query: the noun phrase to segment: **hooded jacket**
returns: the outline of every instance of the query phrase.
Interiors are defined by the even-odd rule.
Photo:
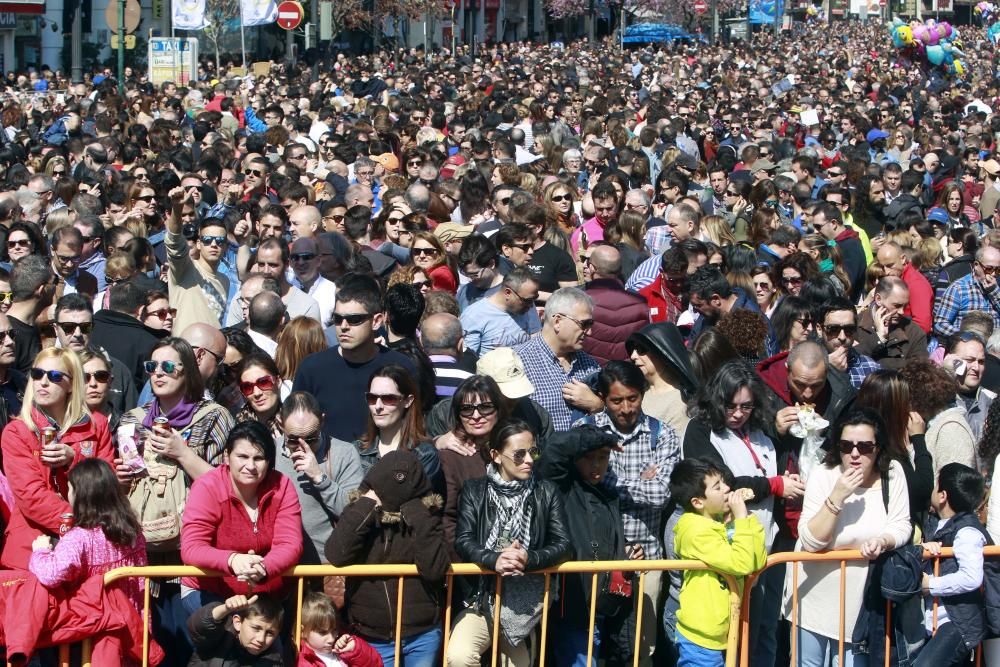
[[[858,302],[864,289],[867,267],[867,262],[863,244],[857,231],[851,227],[846,227],[835,239],[843,258],[844,267],[851,284],[851,290],[850,295],[853,302]]]
[[[910,210],[915,210],[922,215],[923,209],[920,201],[913,195],[909,193],[902,193],[889,204],[884,210],[886,224],[897,227],[900,220],[904,213]]]
[[[101,458],[113,467],[114,451],[106,417],[99,414],[88,414],[59,437],[59,442],[72,447],[75,455],[69,466],[51,468],[43,464],[39,457],[41,449],[40,429],[49,426],[49,421],[36,408],[33,412],[34,430],[18,418],[7,425],[2,434],[3,466],[16,501],[5,534],[5,540],[0,563],[4,568],[26,570],[32,552],[31,543],[40,535],[59,536],[62,515],[73,513],[67,498],[69,470],[85,458]]]
[[[679,608],[677,612],[677,630],[686,638],[700,647],[712,650],[726,649],[730,618],[729,588],[717,572],[726,573],[741,578],[763,567],[767,558],[764,528],[754,516],[733,520],[732,538],[727,537],[727,525],[712,518],[691,512],[684,512],[674,529],[676,558],[701,561],[716,571],[685,571],[679,598]],[[736,579],[742,590],[742,579]]]
[[[403,581],[402,637],[409,637],[438,627],[444,598],[444,578],[450,564],[441,526],[441,496],[429,492],[431,487],[416,456],[409,452],[394,451],[381,458],[370,470],[352,503],[347,506],[326,546],[326,557],[335,567],[359,564],[416,564],[419,577],[407,577]],[[348,577],[346,592],[348,618],[362,636],[380,641],[393,641],[395,637],[398,577]],[[378,507],[372,498],[361,496],[371,488],[384,504]]]
[[[691,399],[697,390],[699,382],[690,364],[690,358],[683,337],[675,324],[664,322],[658,322],[646,326],[639,331],[631,335],[626,342],[626,348],[629,353],[640,344],[646,347],[668,366],[671,373],[680,383],[680,389],[685,399]]]
[[[251,550],[263,556],[268,578],[253,585],[253,593],[277,593],[283,590],[282,573],[298,563],[303,551],[303,541],[301,525],[301,508],[295,486],[289,478],[273,470],[268,473],[258,487],[258,517],[254,523],[234,491],[229,465],[221,465],[195,480],[184,508],[181,536],[181,556],[185,564],[230,573],[222,578],[184,578],[181,582],[192,588],[214,593],[224,598],[237,594],[251,595],[247,582],[239,581],[231,572],[228,561],[234,553],[247,553]]]

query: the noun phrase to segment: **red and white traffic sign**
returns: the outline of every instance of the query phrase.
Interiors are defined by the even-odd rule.
[[[277,24],[282,28],[286,30],[294,30],[301,24],[304,16],[304,10],[302,5],[295,0],[284,0],[278,6],[278,11]]]
[[[708,5],[706,0],[695,0],[693,7],[694,12],[700,15],[705,14],[708,9]]]

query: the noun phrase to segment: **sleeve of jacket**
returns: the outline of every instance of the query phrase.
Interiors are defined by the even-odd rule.
[[[443,582],[450,565],[448,550],[444,540],[439,510],[431,510],[421,498],[414,498],[401,505],[401,513],[406,523],[413,529],[415,546],[413,559],[421,576],[425,581],[433,583]]]
[[[927,447],[924,434],[917,434],[909,438],[914,452],[914,472],[907,482],[911,501],[915,501],[920,507],[927,507],[935,486],[933,459]]]
[[[684,435],[683,452],[683,459],[698,458],[706,459],[728,471],[728,469],[722,457],[711,441],[711,431],[707,424],[698,420],[692,420],[688,425]],[[771,487],[767,477],[759,476],[733,476],[732,488],[750,488],[754,493],[754,498],[759,500],[771,496]]]
[[[945,292],[943,296],[936,305],[936,310],[934,314],[934,330],[940,336],[950,336],[958,331],[957,320],[964,307],[962,296],[963,283],[959,281],[952,284]]]
[[[375,501],[366,497],[361,497],[350,504],[345,508],[325,547],[325,554],[329,562],[335,566],[343,566],[362,563],[368,534],[374,528],[377,513]]]
[[[109,423],[106,417],[98,414],[93,417],[97,444],[95,450],[95,457],[103,460],[113,467],[114,467],[115,450],[110,431]],[[78,457],[77,461],[81,460]]]
[[[65,582],[72,582],[76,580],[83,568],[83,553],[85,546],[85,538],[83,529],[76,528],[67,532],[52,549],[42,549],[32,553],[29,562],[28,569],[39,581],[46,588],[54,588]]]
[[[339,654],[339,658],[349,667],[383,667],[383,662],[379,653],[366,641],[355,634],[354,639],[355,644],[354,649],[346,653]]]
[[[431,443],[421,443],[414,449],[423,469],[435,492],[444,492],[445,484],[439,456],[437,451]]]
[[[481,355],[481,343],[483,336],[481,325],[474,322],[470,316],[462,320],[463,337],[465,348],[471,350],[477,355]]]
[[[223,500],[217,497],[204,475],[192,485],[184,508],[181,535],[181,556],[183,564],[225,572],[229,572],[228,560],[233,551],[219,549],[213,546],[213,539],[217,532],[222,519],[219,509]]]
[[[480,505],[485,493],[485,479],[468,480],[458,500],[458,511],[454,531],[454,550],[463,561],[478,564],[485,568],[495,571],[499,552],[488,549],[484,545],[479,543],[479,522],[484,519],[480,515]]]
[[[547,513],[546,544],[540,548],[532,548],[528,553],[526,571],[542,569],[553,566],[570,556],[572,549],[568,531],[562,494],[556,489],[554,485],[543,481],[538,483],[550,487],[542,494],[547,502]]]
[[[341,441],[333,440],[327,455],[328,456],[330,475],[326,481],[315,487],[319,494],[323,505],[336,515],[341,515],[348,503],[348,495],[359,487],[364,475],[359,454],[354,446]],[[326,464],[321,464],[321,468],[326,468]]]
[[[0,437],[0,445],[3,451],[4,468],[19,510],[28,522],[51,534],[58,534],[61,515],[73,512],[70,504],[49,487],[50,472],[33,453],[33,449],[38,447],[35,436],[22,421],[16,420],[9,423]]]
[[[269,576],[278,576],[298,563],[304,547],[302,532],[300,500],[292,482],[288,477],[274,472],[281,477],[276,499],[278,504],[273,531],[271,547],[264,559],[265,568]]]
[[[436,403],[427,416],[425,423],[427,433],[430,437],[435,438],[448,432],[453,426],[451,422],[451,400],[450,397]]]
[[[914,281],[914,283],[910,289],[910,301],[911,319],[926,333],[932,332],[933,320],[934,292],[932,287],[924,280]]]
[[[265,122],[259,119],[251,106],[247,106],[244,111],[245,124],[246,128],[256,133],[261,133],[266,132],[268,128]]]
[[[724,534],[717,531],[700,531],[697,536],[691,535],[692,539],[685,544],[684,557],[704,562],[709,568],[736,576],[745,576],[764,566],[766,555],[764,528],[754,516],[733,520],[733,531],[731,544],[726,538]]]
[[[208,649],[219,643],[225,636],[228,617],[218,622],[214,619],[212,612],[219,603],[213,603],[202,607],[195,611],[188,619],[187,626],[192,642],[196,650]]]

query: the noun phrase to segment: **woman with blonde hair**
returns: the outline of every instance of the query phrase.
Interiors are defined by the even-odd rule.
[[[58,229],[73,225],[73,218],[71,210],[67,207],[62,207],[53,211],[46,216],[45,223],[45,233],[50,236]]]
[[[50,347],[41,351],[34,359],[18,419],[12,420],[4,430],[0,441],[11,490],[18,501],[12,509],[0,562],[5,569],[27,569],[33,541],[40,536],[58,537],[63,527],[62,516],[73,513],[69,501],[68,471],[85,458],[100,458],[114,466],[114,452],[107,418],[98,413],[92,414],[87,406],[83,367],[77,354],[67,348]]]
[[[158,209],[155,189],[148,183],[137,183],[133,184],[129,191],[126,204],[126,213],[118,219],[118,224],[128,226],[128,222],[139,221],[145,222],[148,229],[150,222],[154,221],[158,214]],[[133,234],[137,237],[144,238],[146,234]]]
[[[555,181],[546,186],[543,191],[542,200],[546,210],[547,222],[547,227],[557,228],[567,234],[572,234],[581,223],[575,209],[575,205],[577,198],[573,188],[560,181]]]
[[[138,273],[134,258],[129,254],[122,252],[116,252],[108,257],[104,271],[107,288],[96,295],[93,304],[94,312],[109,308],[110,293],[113,286],[131,279]]]
[[[56,179],[68,176],[70,170],[68,162],[66,158],[60,155],[55,155],[46,162],[44,170],[46,174],[55,179]]]
[[[621,257],[621,276],[626,280],[642,262],[649,258],[649,254],[645,249],[645,215],[632,211],[625,211],[616,222],[608,226],[605,231],[605,241],[618,249]]]
[[[282,380],[281,399],[285,400],[292,390],[292,382],[303,359],[311,354],[325,350],[330,346],[321,324],[312,317],[300,316],[292,319],[282,330],[278,337],[275,359]]]
[[[409,265],[398,266],[390,275],[388,280],[387,287],[391,287],[396,284],[411,284],[419,287],[422,294],[426,295],[431,289],[432,282],[425,271],[414,264],[407,264]]]
[[[704,233],[710,241],[721,247],[731,245],[735,245],[737,241],[730,226],[723,217],[716,215],[710,215],[704,217],[701,222],[701,227]]]

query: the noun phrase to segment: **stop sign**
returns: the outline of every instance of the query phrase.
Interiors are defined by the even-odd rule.
[[[304,16],[304,10],[301,4],[294,0],[285,0],[278,5],[278,13],[277,22],[280,27],[287,30],[293,30],[301,24]]]
[[[706,13],[708,9],[708,5],[706,0],[694,0],[693,8],[696,13],[700,15]]]

